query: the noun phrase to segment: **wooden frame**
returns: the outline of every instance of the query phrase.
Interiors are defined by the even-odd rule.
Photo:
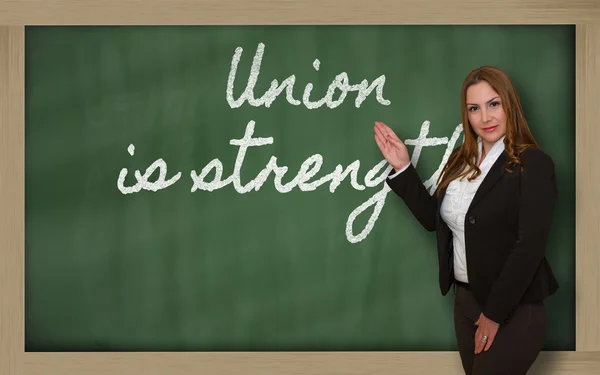
[[[288,1],[266,0],[147,0],[141,1],[119,0],[83,1],[77,0],[14,0],[0,2],[0,40],[0,202],[2,207],[0,217],[0,374],[50,375],[143,374],[244,374],[279,375],[297,373],[312,374],[462,374],[460,360],[457,352],[370,352],[276,353],[25,353],[24,348],[24,25],[139,24],[409,24],[576,24],[576,350],[565,352],[543,352],[532,370],[532,374],[593,374],[600,370],[600,242],[600,201],[596,193],[595,183],[600,183],[600,155],[594,143],[600,136],[600,2],[592,0],[507,0],[496,2],[477,0],[380,0],[374,1],[342,0],[302,0]]]

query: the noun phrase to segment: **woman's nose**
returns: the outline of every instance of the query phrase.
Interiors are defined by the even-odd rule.
[[[482,122],[486,123],[487,122],[491,119],[491,117],[487,112],[486,110],[482,110],[481,113],[481,118]]]

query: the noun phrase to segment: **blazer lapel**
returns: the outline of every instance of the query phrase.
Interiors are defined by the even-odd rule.
[[[504,174],[506,172],[504,168],[507,158],[506,151],[503,151],[499,156],[488,172],[488,173],[478,188],[474,197],[467,211],[468,212],[472,209],[499,180]]]
[[[443,201],[444,197],[446,193],[447,187],[441,190],[440,189],[439,196],[437,202],[437,207],[438,215],[439,215],[441,207],[441,205]]]
[[[437,205],[436,220],[436,224],[439,226],[441,219],[442,221],[441,214],[441,207],[444,197],[446,193],[447,187],[439,191],[439,196],[437,200]],[[433,193],[435,194],[438,192],[437,191]]]

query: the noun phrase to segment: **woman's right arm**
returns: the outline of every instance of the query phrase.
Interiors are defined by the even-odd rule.
[[[437,195],[430,195],[423,184],[410,160],[406,146],[404,144],[388,126],[380,122],[376,122],[374,127],[375,131],[375,140],[382,154],[394,169],[390,173],[390,177],[386,178],[386,182],[395,193],[402,198],[409,209],[420,223],[429,231],[434,231],[436,227],[437,201]]]
[[[436,227],[437,203],[437,194],[430,195],[418,175],[413,165],[409,163],[406,169],[397,175],[386,179],[386,182],[395,193],[403,199],[406,205],[423,227],[429,231],[435,231]],[[396,173],[393,169],[391,175]]]

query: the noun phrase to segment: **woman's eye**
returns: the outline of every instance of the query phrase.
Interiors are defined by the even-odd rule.
[[[493,107],[494,107],[498,106],[500,103],[498,101],[494,101],[489,104]]]
[[[472,112],[478,108],[476,107],[472,107],[468,108],[469,111]]]

